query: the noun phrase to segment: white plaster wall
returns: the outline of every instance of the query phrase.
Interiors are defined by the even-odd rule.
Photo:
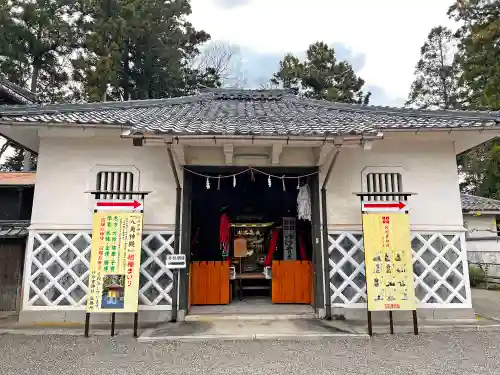
[[[130,140],[122,140],[117,137],[110,139],[88,138],[56,138],[48,137],[41,139],[32,217],[32,229],[68,228],[81,229],[90,229],[92,217],[92,197],[84,191],[95,190],[95,176],[91,171],[96,165],[111,166],[135,166],[139,172],[139,190],[153,192],[145,198],[145,226],[162,226],[164,230],[175,223],[175,187],[166,147],[133,147]]]
[[[271,161],[271,147],[253,146],[255,147],[234,147],[234,151],[233,164],[237,166],[272,166]],[[221,146],[215,146],[195,147],[191,146],[186,148],[186,159],[187,164],[205,166],[213,165],[220,166],[225,166],[225,155]],[[294,167],[314,166],[314,155],[311,147],[288,147],[284,146],[280,157],[280,162],[279,166]]]
[[[94,188],[95,177],[89,173],[96,164],[109,166],[134,165],[140,172],[139,189],[154,192],[145,199],[145,226],[171,227],[175,220],[175,187],[165,146],[132,147],[131,140],[121,140],[117,137],[103,138],[96,137],[74,138],[43,136],[41,141],[32,219],[32,229],[70,228],[79,229],[91,229],[91,197],[83,192]],[[341,150],[327,189],[329,227],[345,230],[361,229],[359,198],[351,193],[362,191],[362,172],[365,167],[391,167],[403,169],[403,187],[405,191],[419,193],[409,200],[412,230],[461,230],[463,226],[453,141],[414,142],[409,138],[399,140],[394,138],[375,142],[371,151],[366,151],[360,148],[346,148]],[[222,147],[185,147],[186,163],[194,165],[225,165],[225,157]],[[283,147],[279,166],[310,166],[314,164],[314,153],[310,147],[295,148]],[[235,147],[234,154],[254,152],[265,156],[258,159],[247,157],[238,158],[238,165],[270,165],[271,147],[257,147],[253,149]],[[320,187],[325,176],[327,162],[320,172]]]
[[[477,216],[468,214],[464,214],[464,225],[469,231],[467,235],[469,239],[490,237],[497,238],[495,215],[483,215]]]
[[[402,169],[403,191],[418,194],[409,198],[410,218],[412,230],[463,230],[463,223],[454,145],[452,141],[432,142],[415,142],[410,139],[401,140],[393,139],[385,139],[374,143],[372,149],[368,151],[358,148],[347,148],[341,150],[327,186],[328,216],[328,226],[334,229],[361,228],[360,201],[352,192],[362,192],[362,172],[365,167],[391,167],[395,169]],[[326,166],[321,170],[320,182],[321,186],[326,173]]]

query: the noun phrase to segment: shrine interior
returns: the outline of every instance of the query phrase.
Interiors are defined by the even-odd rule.
[[[240,292],[245,300],[253,299],[258,300],[271,298],[271,280],[263,278],[265,266],[271,266],[273,260],[285,260],[287,251],[293,253],[292,259],[312,261],[312,230],[311,221],[298,219],[297,199],[299,187],[309,183],[309,177],[297,178],[308,173],[301,169],[273,169],[257,168],[264,173],[246,171],[234,177],[232,176],[249,168],[197,168],[193,167],[190,174],[192,190],[191,197],[191,261],[217,261],[228,260],[239,278],[245,281],[239,283]],[[221,221],[222,214],[227,214],[230,222],[230,234],[228,254],[224,256],[220,241]],[[207,180],[206,175],[216,177]],[[281,179],[276,176],[288,178]]]

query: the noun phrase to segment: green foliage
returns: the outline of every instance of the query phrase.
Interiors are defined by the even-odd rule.
[[[448,14],[462,25],[455,35],[459,38],[458,50],[456,60],[461,72],[460,83],[468,92],[466,103],[470,109],[500,110],[500,45],[499,41],[500,35],[500,0],[457,0],[449,9]]]
[[[462,25],[455,35],[459,40],[456,61],[461,73],[459,83],[467,94],[464,101],[463,106],[470,109],[487,110],[496,111],[500,110],[500,45],[498,41],[500,37],[500,0],[457,0],[450,8],[448,14]],[[461,184],[463,191],[487,197],[500,199],[499,144],[498,140],[492,140],[459,156],[458,163],[460,170],[465,172],[465,182]]]
[[[64,59],[72,49],[73,37],[73,31],[69,19],[76,10],[73,2],[69,0],[0,0],[0,63],[0,74],[9,80],[34,92],[39,93],[40,98],[45,101],[54,102],[64,100],[65,93],[64,86],[68,82],[69,76],[64,64]]]
[[[440,26],[432,29],[429,34],[427,40],[421,48],[421,57],[416,66],[415,71],[415,79],[411,87],[407,105],[411,104],[423,109],[450,108],[457,108],[459,100],[458,73],[457,65],[454,60],[454,48],[455,40],[452,34],[452,30]]]
[[[471,287],[476,287],[482,284],[486,281],[486,275],[484,271],[484,270],[477,266],[473,265],[469,265],[469,275],[470,283]]]
[[[282,86],[286,88],[295,88],[301,91],[306,97],[338,102],[365,104],[369,102],[370,93],[365,94],[362,90],[365,83],[363,79],[357,77],[351,65],[346,61],[339,61],[336,59],[335,50],[323,42],[317,42],[310,45],[307,51],[307,56],[305,60],[301,62],[297,57],[288,53],[280,63],[280,68],[273,76],[271,83]]]
[[[165,1],[149,0],[81,0],[85,5],[79,24],[83,34],[82,45],[86,48],[72,61],[75,69],[74,78],[84,85],[84,98],[90,101],[159,98],[186,95],[201,87],[213,87],[218,85],[218,78],[210,68],[200,71],[190,69],[190,62],[199,52],[199,45],[209,39],[209,35],[203,31],[198,31],[185,19],[191,12],[190,2],[186,0]]]
[[[457,0],[448,10],[448,15],[459,23],[459,29],[454,33],[443,27],[433,28],[421,50],[421,57],[416,67],[415,78],[410,90],[408,103],[421,108],[461,109],[500,111],[500,36],[500,0]],[[498,199],[500,198],[500,172],[499,168],[500,158],[500,141],[493,139],[458,156],[457,163],[462,179],[460,186],[462,192]]]

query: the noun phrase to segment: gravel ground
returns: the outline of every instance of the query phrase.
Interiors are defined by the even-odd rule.
[[[500,374],[500,347],[498,332],[459,332],[451,333],[422,334],[417,337],[412,335],[378,336],[370,340],[351,338],[314,341],[214,341],[199,343],[139,343],[130,337],[94,337],[48,336],[0,335],[0,375],[13,374],[59,375],[78,374],[92,375],[107,374],[117,375],[150,374],[285,374],[289,375],[300,374],[369,374],[373,375],[418,374],[462,374],[473,375]]]

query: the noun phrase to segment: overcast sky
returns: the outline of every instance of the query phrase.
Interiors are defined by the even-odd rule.
[[[419,51],[431,28],[438,25],[453,26],[445,13],[453,0],[266,0],[191,0],[193,11],[191,19],[194,25],[210,33],[212,40],[226,41],[240,46],[242,53],[242,69],[247,73],[249,86],[256,88],[262,83],[267,82],[272,73],[276,71],[279,61],[287,51],[302,55],[310,43],[320,40],[334,46],[340,59],[347,59],[366,82],[366,89],[372,91],[371,104],[399,106],[405,102],[413,77],[414,68],[419,56]]]

